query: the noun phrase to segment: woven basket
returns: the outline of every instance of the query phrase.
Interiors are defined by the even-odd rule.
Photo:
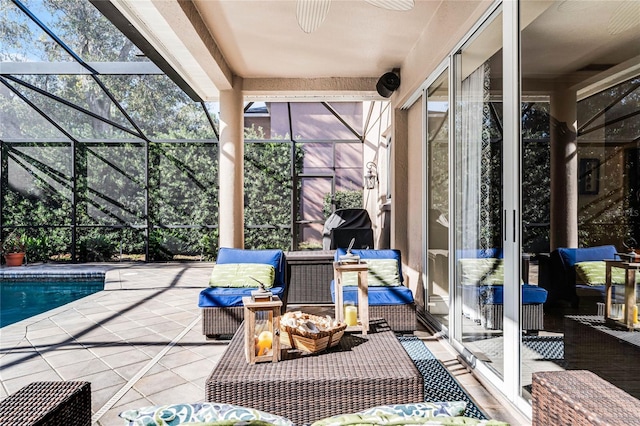
[[[320,352],[330,347],[336,346],[342,337],[347,326],[345,323],[341,324],[331,329],[322,331],[315,333],[304,332],[292,327],[287,326],[283,326],[282,329],[287,335],[289,344],[291,347],[305,352],[314,353]],[[307,314],[308,320],[312,321],[316,318],[321,319],[321,317]]]

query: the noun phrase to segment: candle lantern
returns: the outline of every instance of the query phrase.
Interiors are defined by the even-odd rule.
[[[606,266],[606,277],[605,308],[604,312],[605,322],[609,326],[626,328],[628,330],[640,330],[640,324],[638,321],[638,306],[636,290],[636,272],[640,270],[640,258],[630,256],[618,253],[617,255],[623,260],[605,260]],[[624,283],[615,284],[612,276],[615,269],[624,271]]]
[[[280,299],[276,296],[272,296],[267,299],[257,299],[250,297],[243,297],[244,311],[245,347],[245,357],[247,362],[251,364],[262,362],[278,362],[280,359],[280,319],[282,303]]]

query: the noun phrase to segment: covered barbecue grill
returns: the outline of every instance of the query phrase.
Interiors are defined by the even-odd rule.
[[[353,248],[374,248],[374,244],[372,224],[368,212],[364,209],[352,209],[338,209],[325,221],[323,233],[323,250],[332,250],[338,248],[347,248],[352,238],[356,238]]]

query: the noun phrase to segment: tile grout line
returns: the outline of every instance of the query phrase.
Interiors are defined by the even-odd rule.
[[[199,316],[190,324],[151,360],[147,364],[121,388],[92,416],[91,423],[96,424],[99,419],[110,409],[114,406],[117,401],[121,399],[124,394],[132,388],[137,381],[141,379],[143,375],[147,372],[174,346],[200,321],[200,316]]]

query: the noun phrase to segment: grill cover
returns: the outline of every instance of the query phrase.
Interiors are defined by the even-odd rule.
[[[338,209],[325,221],[323,233],[323,250],[333,250],[337,248],[347,248],[352,238],[356,239],[353,248],[367,248],[374,249],[372,224],[368,212],[364,209]]]

